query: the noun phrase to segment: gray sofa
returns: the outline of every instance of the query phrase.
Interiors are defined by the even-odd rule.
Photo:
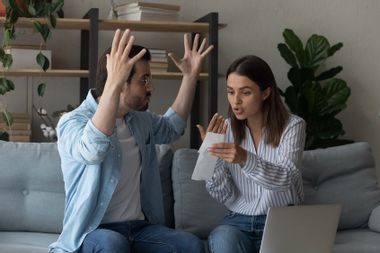
[[[55,143],[9,143],[0,141],[0,253],[32,253],[47,252],[47,246],[57,238],[62,226],[62,222],[64,203],[64,187],[60,165],[60,161]],[[304,179],[305,204],[332,203],[340,203],[342,207],[342,213],[333,253],[380,253],[380,190],[378,189],[374,162],[369,145],[365,143],[356,143],[343,146],[304,152],[302,171]],[[164,197],[164,202],[167,225],[173,227],[191,232],[203,239],[207,239],[209,232],[222,218],[226,211],[224,207],[209,197],[204,187],[204,182],[189,180],[197,158],[197,151],[189,149],[179,149],[173,154],[169,146],[157,146]]]

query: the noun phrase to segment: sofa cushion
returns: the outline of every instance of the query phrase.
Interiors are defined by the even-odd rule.
[[[11,231],[27,231],[53,233],[60,233],[62,225],[65,196],[63,178],[60,167],[60,160],[56,144],[54,143],[20,143],[0,141],[0,175],[0,212],[0,230]]]
[[[33,253],[48,253],[48,247],[50,244],[58,239],[59,234],[40,233],[30,232],[0,232],[0,253],[20,253],[24,252]]]
[[[333,253],[380,253],[380,233],[374,232],[368,229],[363,228],[361,229],[356,229],[340,231],[336,234],[336,237],[333,249]]]
[[[373,231],[379,232],[380,234],[380,206],[379,206],[372,210],[369,220],[368,224],[369,228]]]
[[[346,229],[362,227],[366,227],[371,211],[380,204],[380,191],[378,187],[374,160],[372,156],[370,147],[368,143],[355,143],[347,145],[309,151],[305,151],[303,155],[302,166],[302,173],[304,182],[305,204],[340,203],[342,206],[341,218],[339,224],[339,229]]]
[[[205,181],[194,181],[190,179],[198,156],[197,150],[191,149],[180,149],[175,152],[173,159],[172,173],[174,200],[174,208],[175,228],[184,230],[193,233],[202,239],[206,239],[211,231],[213,229],[221,222],[227,209],[221,204],[215,201],[208,193],[205,188]]]

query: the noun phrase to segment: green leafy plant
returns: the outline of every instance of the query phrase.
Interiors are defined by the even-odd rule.
[[[13,62],[11,54],[6,54],[4,49],[9,45],[9,42],[16,39],[16,34],[15,25],[20,17],[32,18],[33,26],[34,30],[41,35],[42,40],[40,48],[45,44],[50,36],[50,27],[55,28],[56,26],[57,17],[63,17],[63,10],[64,0],[2,0],[3,3],[6,9],[6,14],[3,29],[3,37],[2,48],[0,48],[0,60],[4,69],[9,69]],[[9,91],[14,90],[15,86],[13,82],[5,77],[4,71],[0,76],[0,95],[4,95]],[[46,71],[50,65],[49,59],[41,52],[36,56],[36,61],[43,71]],[[12,123],[12,118],[9,112],[7,112],[6,107],[2,106],[0,109],[2,116],[8,127],[10,127]],[[43,82],[38,85],[37,91],[39,96],[43,96],[47,85]],[[8,135],[0,131],[0,139],[7,140]]]
[[[291,86],[287,87],[285,92],[281,91],[287,105],[291,112],[303,118],[307,124],[305,149],[313,149],[341,145],[353,142],[354,141],[338,138],[345,133],[341,121],[335,117],[340,112],[346,108],[346,103],[350,95],[350,89],[344,80],[334,77],[343,70],[342,66],[334,67],[325,71],[320,71],[321,67],[329,57],[333,56],[336,52],[342,48],[343,44],[338,43],[331,46],[327,39],[323,36],[314,34],[307,41],[305,47],[297,35],[290,29],[284,29],[283,36],[285,43],[278,43],[278,49],[285,60],[291,67],[288,73],[288,78],[291,82]]]

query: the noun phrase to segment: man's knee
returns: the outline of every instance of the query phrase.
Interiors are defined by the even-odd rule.
[[[111,230],[103,229],[98,229],[87,235],[82,245],[81,253],[94,252],[102,252],[107,253],[105,252],[122,253],[128,253],[130,252],[128,239],[119,233]]]

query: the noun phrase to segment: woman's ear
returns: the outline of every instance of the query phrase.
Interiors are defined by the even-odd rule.
[[[262,100],[264,101],[265,100],[270,96],[271,92],[271,87],[267,87],[262,93]]]

